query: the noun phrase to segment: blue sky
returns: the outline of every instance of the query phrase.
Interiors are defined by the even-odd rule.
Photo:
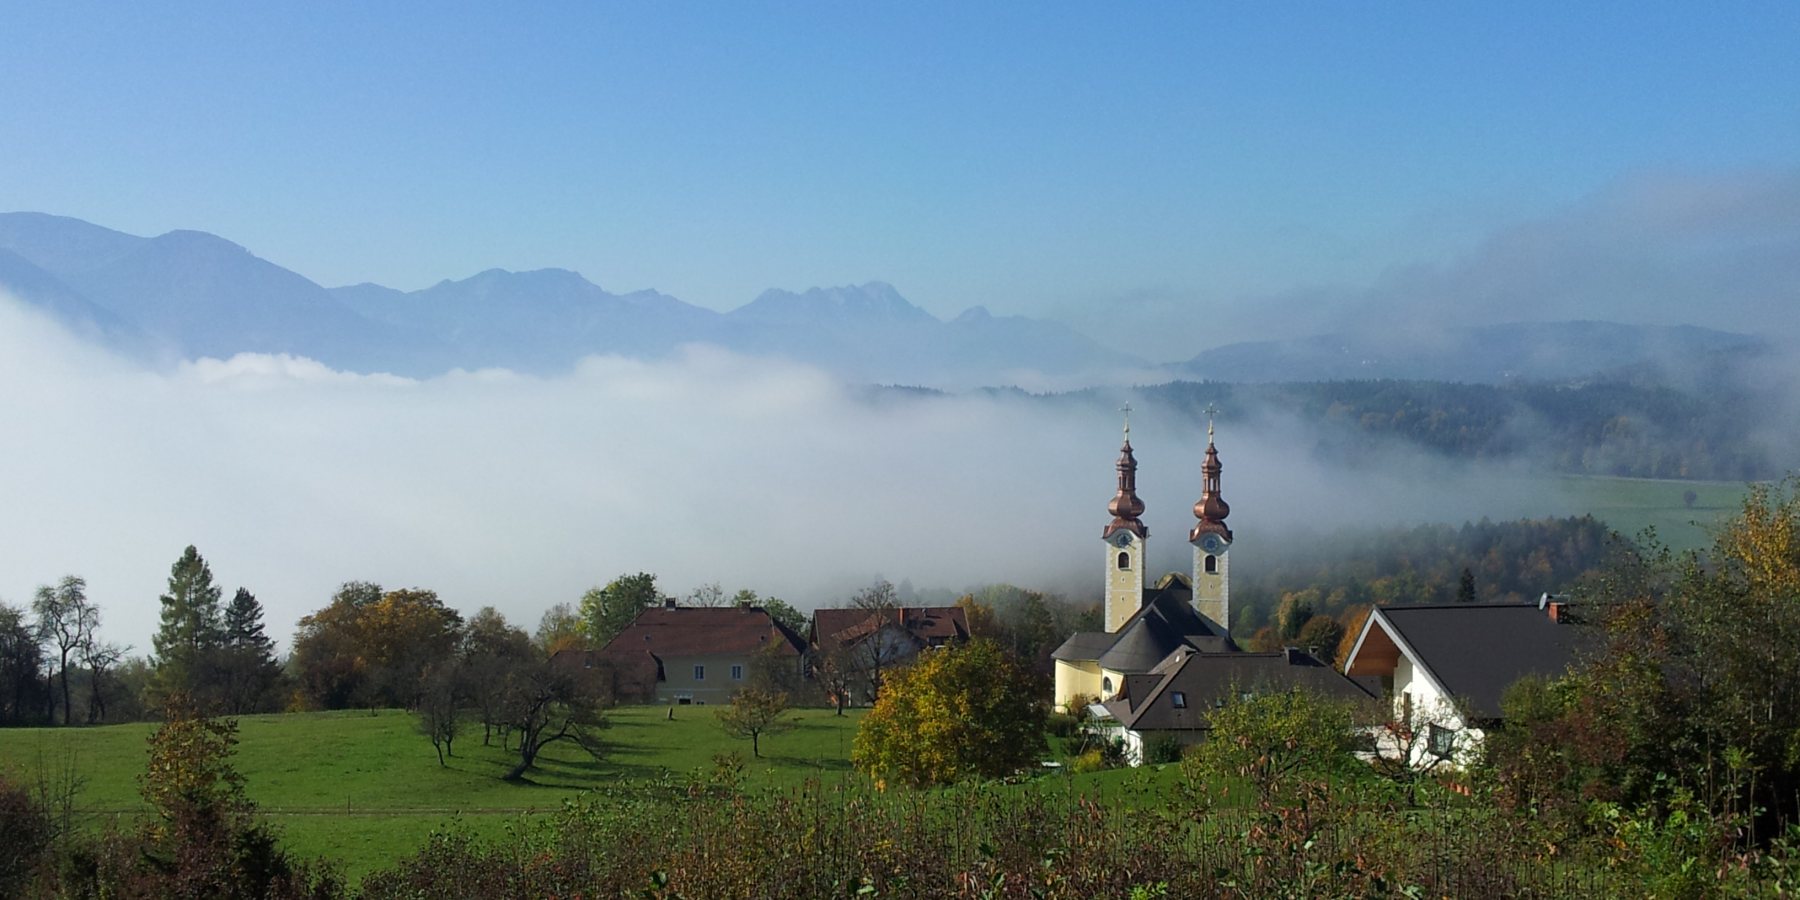
[[[1454,260],[1506,228],[1562,214],[1635,179],[1793,172],[1800,160],[1800,6],[1770,5],[1555,4],[818,4],[511,5],[295,4],[10,4],[1,59],[0,208],[59,212],[142,235],[183,227],[215,232],[327,285],[369,281],[410,289],[488,268],[572,267],[614,291],[652,286],[701,305],[731,309],[765,288],[887,280],[924,307],[946,317],[971,304],[1086,323],[1133,298],[1207,311],[1319,286],[1366,287],[1398,266]]]

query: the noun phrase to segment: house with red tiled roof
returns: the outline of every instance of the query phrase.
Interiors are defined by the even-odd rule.
[[[590,664],[598,663],[612,668],[620,701],[684,704],[723,703],[750,682],[753,664],[766,653],[799,671],[806,647],[802,638],[759,607],[682,607],[669,600],[664,606],[648,608],[600,650],[591,652]]]
[[[873,703],[884,671],[908,663],[922,651],[968,641],[970,633],[965,610],[955,606],[943,607],[894,607],[878,609],[855,608],[821,609],[814,612],[811,643],[816,652],[828,655],[842,655],[859,674],[856,687],[846,699]]]

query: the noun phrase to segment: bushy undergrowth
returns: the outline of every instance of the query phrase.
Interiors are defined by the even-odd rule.
[[[373,898],[490,896],[815,897],[841,896],[1046,898],[1151,895],[1190,897],[1559,896],[1607,894],[1626,884],[1598,858],[1572,859],[1567,848],[1551,848],[1489,808],[1448,803],[1429,809],[1402,809],[1369,785],[1315,784],[1294,805],[1268,809],[1219,807],[1177,799],[1150,810],[1097,802],[1056,784],[965,786],[930,792],[878,792],[849,782],[754,794],[696,789],[597,791],[550,819],[522,827],[502,841],[480,841],[456,830],[435,836],[413,857],[364,881],[363,896]]]

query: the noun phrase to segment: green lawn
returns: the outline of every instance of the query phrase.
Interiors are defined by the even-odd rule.
[[[498,746],[483,747],[479,730],[460,740],[448,767],[440,767],[428,741],[414,731],[414,718],[400,711],[344,712],[242,717],[235,761],[252,799],[282,828],[292,850],[341,862],[352,878],[415,849],[433,829],[456,818],[478,833],[498,833],[517,816],[558,809],[564,799],[603,784],[682,776],[711,767],[714,752],[736,750],[747,757],[744,778],[747,786],[796,785],[809,778],[848,777],[850,744],[860,711],[837,717],[829,710],[796,710],[793,730],[762,739],[763,759],[750,759],[750,742],[730,738],[716,725],[711,709],[682,707],[670,721],[667,707],[628,707],[612,711],[605,736],[609,751],[598,761],[571,745],[555,745],[543,753],[525,785],[500,780],[514,758]],[[69,758],[86,780],[77,803],[97,820],[134,815],[143,809],[137,785],[152,724],[88,728],[0,730],[0,766],[26,774],[58,767]]]
[[[1660,540],[1677,550],[1698,549],[1710,544],[1715,525],[1739,511],[1748,485],[1736,482],[1701,482],[1599,477],[1567,476],[1557,478],[1557,487],[1570,513],[1589,513],[1623,535],[1634,537],[1646,527],[1654,527]],[[1691,507],[1684,501],[1684,493],[1691,490],[1697,497]]]
[[[794,729],[762,739],[763,759],[750,759],[750,743],[724,734],[707,708],[681,707],[670,721],[667,707],[625,707],[610,712],[605,758],[595,761],[570,744],[546,750],[526,785],[500,781],[513,759],[498,746],[482,747],[480,730],[462,738],[448,767],[440,767],[428,741],[414,731],[414,717],[397,710],[242,716],[235,764],[261,811],[282,828],[286,845],[299,856],[334,860],[353,879],[416,850],[429,833],[454,821],[478,834],[497,836],[520,818],[559,809],[564,800],[592,787],[675,778],[710,769],[715,752],[735,750],[745,756],[744,784],[749,788],[797,786],[809,779],[855,778],[847,760],[861,711],[798,710],[791,714]],[[0,730],[0,766],[27,778],[71,762],[86,780],[76,803],[96,823],[128,819],[144,810],[137,786],[153,724],[83,728]],[[1150,806],[1173,785],[1177,770],[1169,768],[1056,775],[1055,785],[1115,803]]]

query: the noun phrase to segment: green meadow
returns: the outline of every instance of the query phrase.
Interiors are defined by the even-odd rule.
[[[513,758],[495,743],[483,747],[480,729],[459,739],[448,767],[440,767],[429,742],[415,731],[413,716],[394,710],[246,716],[239,719],[239,744],[233,761],[263,814],[280,826],[287,846],[299,856],[333,860],[352,880],[415,851],[432,831],[454,824],[478,834],[498,837],[522,818],[560,809],[564,801],[590,788],[623,783],[651,784],[711,772],[715,753],[736,751],[744,757],[743,784],[750,789],[796,787],[809,780],[855,778],[848,761],[860,710],[838,717],[831,710],[805,709],[792,712],[793,729],[762,739],[763,758],[751,759],[749,742],[728,737],[705,707],[679,707],[671,721],[667,707],[625,707],[610,712],[603,757],[597,761],[572,745],[552,745],[523,785],[500,780]],[[71,765],[84,780],[75,804],[86,821],[98,827],[109,821],[125,823],[145,809],[137,790],[152,724],[0,731],[0,767],[28,780]],[[1066,777],[1071,789],[1116,795],[1119,802],[1144,802],[1175,775],[1173,767],[1163,772],[1104,772]]]
[[[1630,538],[1653,526],[1659,539],[1676,550],[1700,549],[1710,544],[1715,526],[1740,511],[1749,486],[1741,482],[1704,482],[1580,476],[1557,477],[1555,486],[1570,514],[1588,513],[1607,524],[1611,529]],[[1684,496],[1690,490],[1696,497],[1690,506]]]

